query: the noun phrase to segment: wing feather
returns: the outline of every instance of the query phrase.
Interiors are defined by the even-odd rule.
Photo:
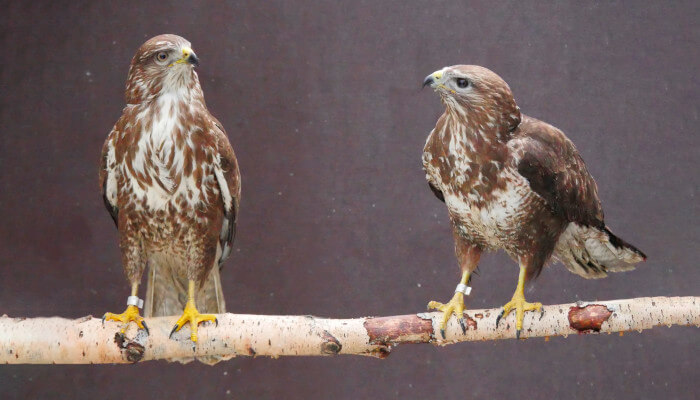
[[[595,181],[588,171],[583,160],[573,144],[561,131],[550,125],[530,117],[523,116],[522,121],[509,145],[515,156],[516,167],[519,174],[527,179],[533,191],[543,198],[554,214],[564,217],[567,221],[604,229],[604,216]]]
[[[235,154],[224,129],[220,122],[212,116],[212,122],[215,128],[212,130],[215,137],[218,151],[217,165],[215,171],[220,190],[222,197],[224,208],[224,219],[219,239],[222,253],[219,262],[219,267],[228,258],[232,250],[236,232],[237,217],[238,213],[241,191],[241,179],[237,161]]]
[[[445,200],[444,195],[441,190],[436,187],[431,181],[428,181],[429,186],[431,190],[436,197],[437,198],[444,203],[445,203]]]
[[[119,210],[117,205],[116,184],[116,178],[113,170],[114,164],[114,156],[115,152],[113,139],[116,134],[114,128],[108,136],[103,146],[102,150],[99,174],[99,182],[104,204],[115,224],[118,228],[118,218]]]

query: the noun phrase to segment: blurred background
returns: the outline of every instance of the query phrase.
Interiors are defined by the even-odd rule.
[[[420,89],[424,76],[444,66],[463,63],[484,65],[508,81],[523,112],[561,128],[575,143],[597,181],[610,228],[646,252],[650,259],[636,270],[596,281],[583,280],[556,263],[528,288],[527,299],[547,304],[635,297],[698,295],[700,222],[698,206],[700,4],[696,1],[596,4],[528,2],[380,1],[334,2],[247,1],[228,4],[184,2],[4,2],[0,35],[0,313],[16,317],[101,315],[106,311],[121,311],[129,287],[120,264],[117,233],[100,197],[97,175],[101,145],[124,106],[123,89],[131,56],[145,40],[160,33],[176,33],[190,40],[201,61],[198,71],[209,109],[224,124],[242,167],[243,193],[235,253],[222,272],[228,310],[236,313],[313,315],[338,318],[415,313],[424,310],[428,300],[448,301],[459,278],[446,209],[429,191],[421,166],[422,147],[443,108],[436,93]],[[359,357],[267,359],[239,358],[213,367],[155,362],[116,366],[0,366],[2,398],[336,398],[587,398],[693,398],[699,389],[698,328],[664,327],[638,334],[590,336],[460,344],[443,348],[426,345],[399,346],[386,361]],[[467,308],[499,307],[510,299],[517,280],[517,265],[500,252],[483,257]]]

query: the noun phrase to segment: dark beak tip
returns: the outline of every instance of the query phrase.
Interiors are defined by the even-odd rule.
[[[423,88],[427,86],[432,85],[434,82],[433,78],[431,76],[427,76],[424,81],[422,86]]]
[[[199,66],[200,63],[199,59],[195,54],[191,54],[188,58],[187,61],[191,64],[195,66]]]

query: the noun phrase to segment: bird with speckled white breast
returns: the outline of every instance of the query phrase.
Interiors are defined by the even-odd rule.
[[[614,235],[605,224],[596,184],[572,142],[557,128],[521,113],[506,82],[495,73],[483,67],[471,65],[456,65],[436,71],[425,78],[424,85],[432,88],[439,94],[446,109],[427,139],[423,155],[423,164],[429,185],[434,194],[446,204],[452,225],[456,254],[462,275],[453,297],[448,303],[430,302],[427,307],[443,311],[441,327],[443,337],[446,324],[452,314],[456,315],[464,332],[464,295],[470,292],[469,282],[483,251],[503,249],[520,265],[520,271],[516,289],[511,301],[504,305],[499,321],[515,311],[518,338],[523,328],[524,312],[542,310],[542,304],[525,302],[524,285],[527,280],[537,276],[552,257],[558,259],[572,272],[586,278],[603,278],[609,273],[630,270],[647,258],[641,251]]]

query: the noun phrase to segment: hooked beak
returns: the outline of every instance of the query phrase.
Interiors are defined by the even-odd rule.
[[[199,60],[198,58],[192,49],[188,47],[183,47],[182,50],[182,57],[173,64],[177,64],[186,63],[196,66],[200,65],[199,64]]]
[[[429,86],[432,88],[434,88],[442,84],[442,79],[444,75],[443,70],[439,70],[429,75],[424,79],[423,83],[423,87]]]

